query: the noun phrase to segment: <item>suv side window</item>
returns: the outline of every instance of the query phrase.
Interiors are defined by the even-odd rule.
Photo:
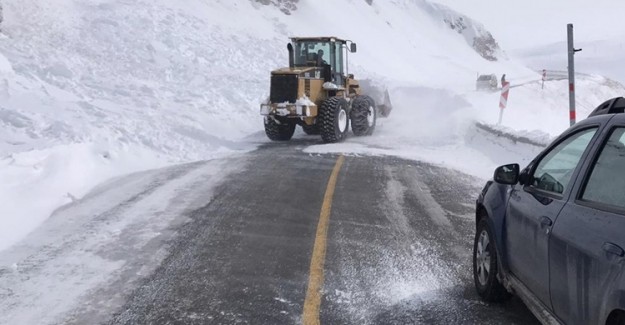
[[[539,161],[532,177],[531,186],[537,189],[558,194],[562,194],[569,183],[571,179],[573,172],[581,159],[583,154],[597,130],[597,127],[583,130],[572,135],[556,146],[545,156]]]
[[[592,168],[592,170],[582,194],[582,200],[608,205],[620,208],[625,208],[625,173],[622,168],[625,168],[625,128],[620,127],[613,130],[609,138],[602,148],[598,157]]]

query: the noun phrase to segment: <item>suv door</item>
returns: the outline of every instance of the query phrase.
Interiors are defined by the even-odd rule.
[[[569,184],[573,185],[572,177],[598,128],[595,126],[575,131],[562,139],[544,152],[528,168],[529,179],[524,186],[514,186],[511,191],[506,216],[505,227],[506,235],[505,240],[508,260],[510,271],[549,308],[551,307],[549,288],[549,275],[548,240],[551,228],[567,199],[566,193],[570,192]]]
[[[573,190],[572,200],[567,203],[554,226],[550,242],[549,256],[550,255],[551,291],[554,313],[567,324],[603,324],[607,315],[617,304],[617,291],[623,289],[622,284],[617,282],[623,271],[623,259],[625,252],[625,186],[625,125],[611,129],[609,136],[596,156],[586,164],[588,171]]]

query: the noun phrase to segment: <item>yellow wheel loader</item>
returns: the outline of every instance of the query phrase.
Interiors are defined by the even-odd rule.
[[[355,136],[371,135],[374,131],[378,114],[386,117],[392,108],[388,92],[384,92],[382,100],[384,104],[377,106],[372,96],[363,94],[359,83],[347,70],[348,54],[357,52],[356,43],[334,37],[293,37],[287,47],[289,55],[289,67],[278,69],[271,72],[270,96],[266,102],[261,104],[260,111],[263,116],[266,135],[273,141],[288,141],[293,136],[296,126],[300,125],[306,134],[320,134],[323,141],[329,143],[342,141],[346,136],[350,125]]]

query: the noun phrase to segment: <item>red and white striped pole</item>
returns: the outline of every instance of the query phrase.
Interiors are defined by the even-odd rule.
[[[503,112],[507,105],[508,96],[510,87],[510,83],[506,81],[505,80],[502,84],[502,89],[499,106],[500,108],[500,112],[498,124],[501,124],[503,115]]]
[[[574,46],[573,25],[568,23],[567,28],[568,57],[568,69],[569,91],[569,112],[570,126],[574,125],[576,121],[575,94],[575,79],[574,58],[574,54],[582,49],[575,49]]]

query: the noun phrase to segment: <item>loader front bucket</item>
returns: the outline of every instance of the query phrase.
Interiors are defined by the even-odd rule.
[[[389,93],[387,88],[384,92],[384,96],[383,103],[377,105],[378,112],[378,116],[384,117],[388,117],[390,114],[392,109],[392,105]]]
[[[392,109],[392,104],[388,90],[385,86],[378,82],[374,81],[370,79],[364,79],[359,82],[363,95],[368,95],[375,101],[378,115],[380,117],[388,117]]]

